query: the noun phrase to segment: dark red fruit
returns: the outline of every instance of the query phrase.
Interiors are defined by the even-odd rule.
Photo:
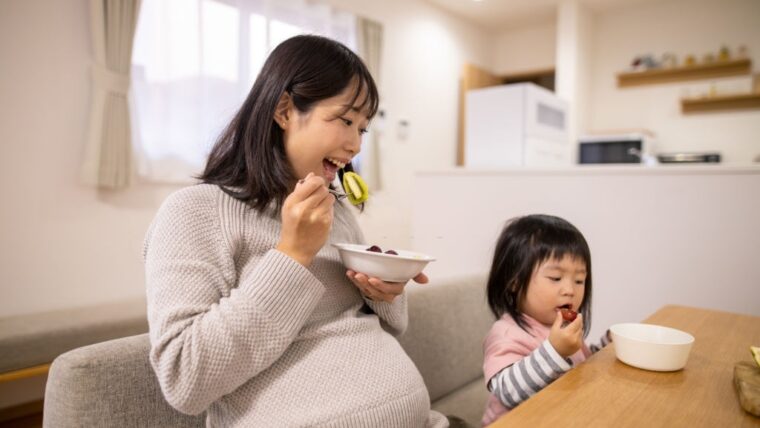
[[[382,253],[382,249],[379,247],[375,245],[372,245],[372,246],[366,249],[366,251],[381,253]]]
[[[571,322],[575,320],[578,314],[575,311],[571,310],[573,309],[565,308],[564,307],[560,309],[563,319],[568,322]]]
[[[391,249],[392,250],[388,250],[384,252],[386,253],[384,254],[397,255],[399,254],[395,251]]]

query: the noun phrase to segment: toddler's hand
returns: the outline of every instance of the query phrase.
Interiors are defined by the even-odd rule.
[[[583,344],[583,318],[580,312],[575,320],[563,327],[563,318],[560,311],[557,311],[554,323],[551,328],[549,336],[549,341],[554,348],[562,357],[566,358],[575,353],[580,349]]]

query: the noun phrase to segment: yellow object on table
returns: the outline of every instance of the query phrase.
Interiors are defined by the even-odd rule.
[[[755,363],[743,361],[738,363],[734,367],[734,383],[742,408],[749,413],[760,417],[760,367]]]

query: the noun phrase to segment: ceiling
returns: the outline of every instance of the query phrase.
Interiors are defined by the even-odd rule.
[[[428,0],[428,2],[472,23],[495,31],[523,26],[555,22],[557,7],[563,0]],[[584,4],[594,11],[606,10],[631,4],[663,0],[580,0],[580,3]]]

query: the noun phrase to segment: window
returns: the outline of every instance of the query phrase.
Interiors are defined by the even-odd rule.
[[[243,102],[267,56],[276,45],[290,37],[302,33],[321,34],[340,41],[355,50],[355,16],[335,11],[326,6],[310,4],[302,1],[244,0],[143,0],[135,36],[132,61],[132,135],[138,162],[138,174],[152,181],[171,182],[187,182],[202,171],[207,156],[217,137]]]

